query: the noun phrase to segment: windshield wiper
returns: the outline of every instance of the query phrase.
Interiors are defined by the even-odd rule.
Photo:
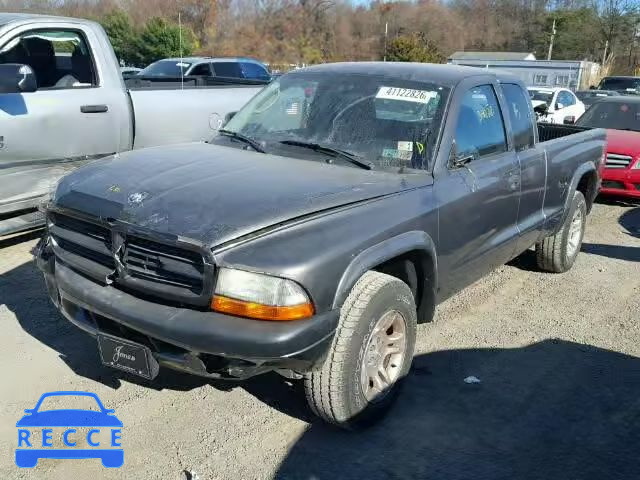
[[[223,129],[219,129],[218,133],[223,135],[243,142],[247,144],[252,147],[256,151],[262,153],[266,153],[266,152],[260,143],[254,139],[234,131]]]
[[[350,152],[329,146],[316,143],[297,140],[283,140],[278,143],[287,145],[296,146],[313,150],[322,153],[328,154],[334,157],[339,157],[361,168],[368,170],[372,170],[372,164],[360,160],[358,156]]]

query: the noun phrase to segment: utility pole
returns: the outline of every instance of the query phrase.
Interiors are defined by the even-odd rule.
[[[608,40],[606,40],[605,45],[604,51],[602,59],[602,66],[604,67],[607,58],[608,44],[609,44]]]
[[[551,34],[549,47],[547,56],[547,60],[551,60],[553,48],[554,39],[556,34],[556,21],[554,17],[552,28],[552,32]]]
[[[384,43],[384,52],[383,61],[386,62],[387,54],[387,50],[388,30],[388,22],[385,22],[385,26]]]

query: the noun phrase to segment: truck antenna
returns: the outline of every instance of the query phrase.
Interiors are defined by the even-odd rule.
[[[181,15],[181,12],[178,12],[179,34],[179,46],[180,66],[181,88],[182,91],[184,88],[184,79],[183,62],[182,39]]]

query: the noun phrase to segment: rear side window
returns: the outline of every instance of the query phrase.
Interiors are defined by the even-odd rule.
[[[514,142],[516,151],[521,151],[534,146],[535,142],[534,131],[534,123],[532,117],[528,100],[520,86],[513,84],[503,84],[502,89],[506,99],[509,118],[512,126]]]
[[[189,73],[189,75],[196,76],[212,76],[210,67],[208,63],[203,63],[195,66]]]
[[[242,69],[244,73],[245,78],[252,79],[256,79],[265,80],[270,78],[270,76],[266,69],[259,65],[254,63],[248,62],[244,62],[242,65]]]
[[[473,88],[465,93],[459,114],[455,137],[458,155],[471,155],[477,158],[507,151],[507,146],[503,120],[495,92],[491,85],[483,85]]]
[[[10,40],[0,51],[0,63],[16,63],[30,65],[36,77],[38,89],[88,87],[97,85],[97,77],[90,51],[83,35],[79,31],[58,29],[28,31]]]
[[[216,62],[212,64],[214,71],[216,76],[236,78],[243,78],[243,74],[239,62]]]

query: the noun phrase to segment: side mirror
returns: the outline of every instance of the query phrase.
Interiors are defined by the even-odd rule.
[[[576,119],[575,116],[567,116],[565,117],[564,118],[563,123],[569,125],[574,124]]]
[[[22,93],[35,92],[37,89],[37,84],[36,77],[32,69],[28,65],[18,64],[0,64],[0,93]]]
[[[225,117],[224,121],[225,125],[235,116],[237,112],[233,111],[235,112],[230,112],[225,115]]]
[[[562,103],[558,102],[556,104],[556,110],[559,110],[564,108],[564,105]]]
[[[458,153],[457,148],[455,140],[452,144],[450,155],[450,162],[451,168],[455,169],[464,167],[474,159],[474,155],[471,153]]]

